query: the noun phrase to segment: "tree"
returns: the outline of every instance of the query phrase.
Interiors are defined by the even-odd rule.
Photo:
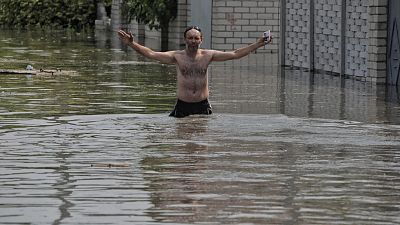
[[[146,24],[152,29],[161,30],[161,50],[164,51],[168,50],[168,43],[169,23],[175,19],[177,15],[177,0],[125,0],[124,3],[124,11],[129,21],[135,19],[140,23]]]
[[[94,22],[96,18],[96,7],[98,0],[0,0],[0,25],[3,26],[12,28],[16,27],[21,28],[39,27],[62,28],[72,28],[76,30],[80,30],[84,28],[91,28],[94,26]],[[103,0],[107,2],[111,0]]]

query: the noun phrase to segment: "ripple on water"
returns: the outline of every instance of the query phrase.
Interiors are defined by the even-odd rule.
[[[180,119],[171,118],[164,114],[114,114],[105,115],[71,116],[24,120],[6,120],[0,122],[0,201],[2,205],[0,220],[9,223],[52,223],[58,220],[67,225],[82,222],[88,223],[149,224],[170,222],[176,224],[204,223],[208,224],[219,223],[235,224],[240,223],[265,224],[266,221],[277,224],[330,224],[334,223],[399,224],[400,159],[398,134],[400,130],[398,125],[370,124],[348,121],[298,118],[279,115],[253,115],[215,114],[209,117],[197,116]]]

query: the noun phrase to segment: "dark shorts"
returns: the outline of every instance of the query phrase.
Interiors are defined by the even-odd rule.
[[[200,102],[191,103],[185,102],[181,100],[178,99],[174,109],[170,114],[169,116],[171,116],[179,118],[185,117],[190,115],[199,114],[205,114],[207,115],[212,114],[212,108],[208,100],[209,99],[206,99]]]

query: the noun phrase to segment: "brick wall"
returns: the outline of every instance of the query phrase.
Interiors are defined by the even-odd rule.
[[[121,5],[123,0],[114,0],[112,1],[111,18],[111,29],[113,30],[117,30],[122,25],[123,21],[121,11]]]
[[[188,25],[188,13],[189,7],[188,0],[178,0],[178,7],[177,18],[170,24],[170,28],[169,33],[170,31],[169,37],[171,42],[176,44],[179,45],[183,45],[183,33],[186,28]],[[176,48],[178,47],[177,45]]]
[[[264,31],[271,30],[274,40],[272,44],[266,48],[257,50],[259,52],[271,51],[276,52],[278,51],[279,36],[279,23],[280,19],[279,0],[244,0],[240,1],[236,0],[213,0],[212,25],[212,48],[219,50],[230,50],[245,46],[256,41],[256,39],[260,37]]]
[[[369,0],[369,12],[368,23],[369,27],[368,38],[368,73],[370,78],[373,82],[380,83],[385,83],[387,74],[386,73],[386,62],[387,30],[387,10],[388,0]]]

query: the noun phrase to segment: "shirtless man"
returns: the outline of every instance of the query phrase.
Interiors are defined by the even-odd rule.
[[[177,71],[177,102],[174,109],[169,116],[183,117],[195,114],[212,114],[211,107],[208,101],[209,94],[208,83],[208,65],[213,61],[224,61],[242,58],[258,48],[263,46],[272,41],[272,38],[260,37],[256,42],[245,47],[240,48],[233,51],[226,52],[215,50],[211,50],[199,49],[203,39],[201,31],[197,26],[190,26],[184,32],[184,41],[187,47],[183,50],[161,52],[157,52],[150,49],[135,42],[131,34],[119,29],[118,34],[121,41],[126,44],[145,57],[167,64],[175,64]]]

